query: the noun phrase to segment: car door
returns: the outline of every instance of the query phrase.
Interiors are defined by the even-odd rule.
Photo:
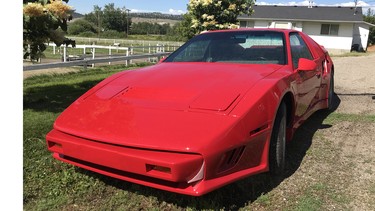
[[[289,35],[291,50],[292,57],[293,67],[296,77],[295,84],[296,94],[295,98],[297,103],[296,108],[296,116],[301,117],[311,110],[319,98],[319,92],[321,81],[322,65],[319,65],[319,58],[314,58],[308,46],[304,40],[298,32],[294,32]],[[299,69],[298,64],[300,58],[308,59],[313,61],[317,64],[316,69],[307,71]]]

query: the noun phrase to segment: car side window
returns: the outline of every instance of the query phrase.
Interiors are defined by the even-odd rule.
[[[297,69],[298,67],[298,62],[300,58],[305,58],[311,60],[313,60],[313,57],[306,44],[302,38],[298,33],[291,33],[290,36],[290,40],[292,59],[294,69]]]

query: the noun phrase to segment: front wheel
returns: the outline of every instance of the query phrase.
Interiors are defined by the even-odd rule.
[[[284,173],[285,163],[285,159],[286,137],[286,129],[287,125],[286,118],[286,106],[284,102],[282,102],[278,110],[272,131],[271,138],[270,147],[269,154],[270,152],[269,161],[270,173],[274,175],[281,175]]]

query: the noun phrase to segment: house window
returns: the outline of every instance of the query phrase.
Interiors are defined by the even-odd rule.
[[[336,35],[337,37],[339,29],[339,25],[337,24],[322,24],[321,27],[321,35]]]
[[[254,21],[240,21],[240,28],[254,28]]]
[[[240,21],[240,28],[247,28],[247,21]]]

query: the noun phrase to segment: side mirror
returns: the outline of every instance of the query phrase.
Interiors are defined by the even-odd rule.
[[[301,71],[312,71],[317,69],[317,66],[315,62],[311,60],[303,58],[300,58],[298,64],[298,70]]]

